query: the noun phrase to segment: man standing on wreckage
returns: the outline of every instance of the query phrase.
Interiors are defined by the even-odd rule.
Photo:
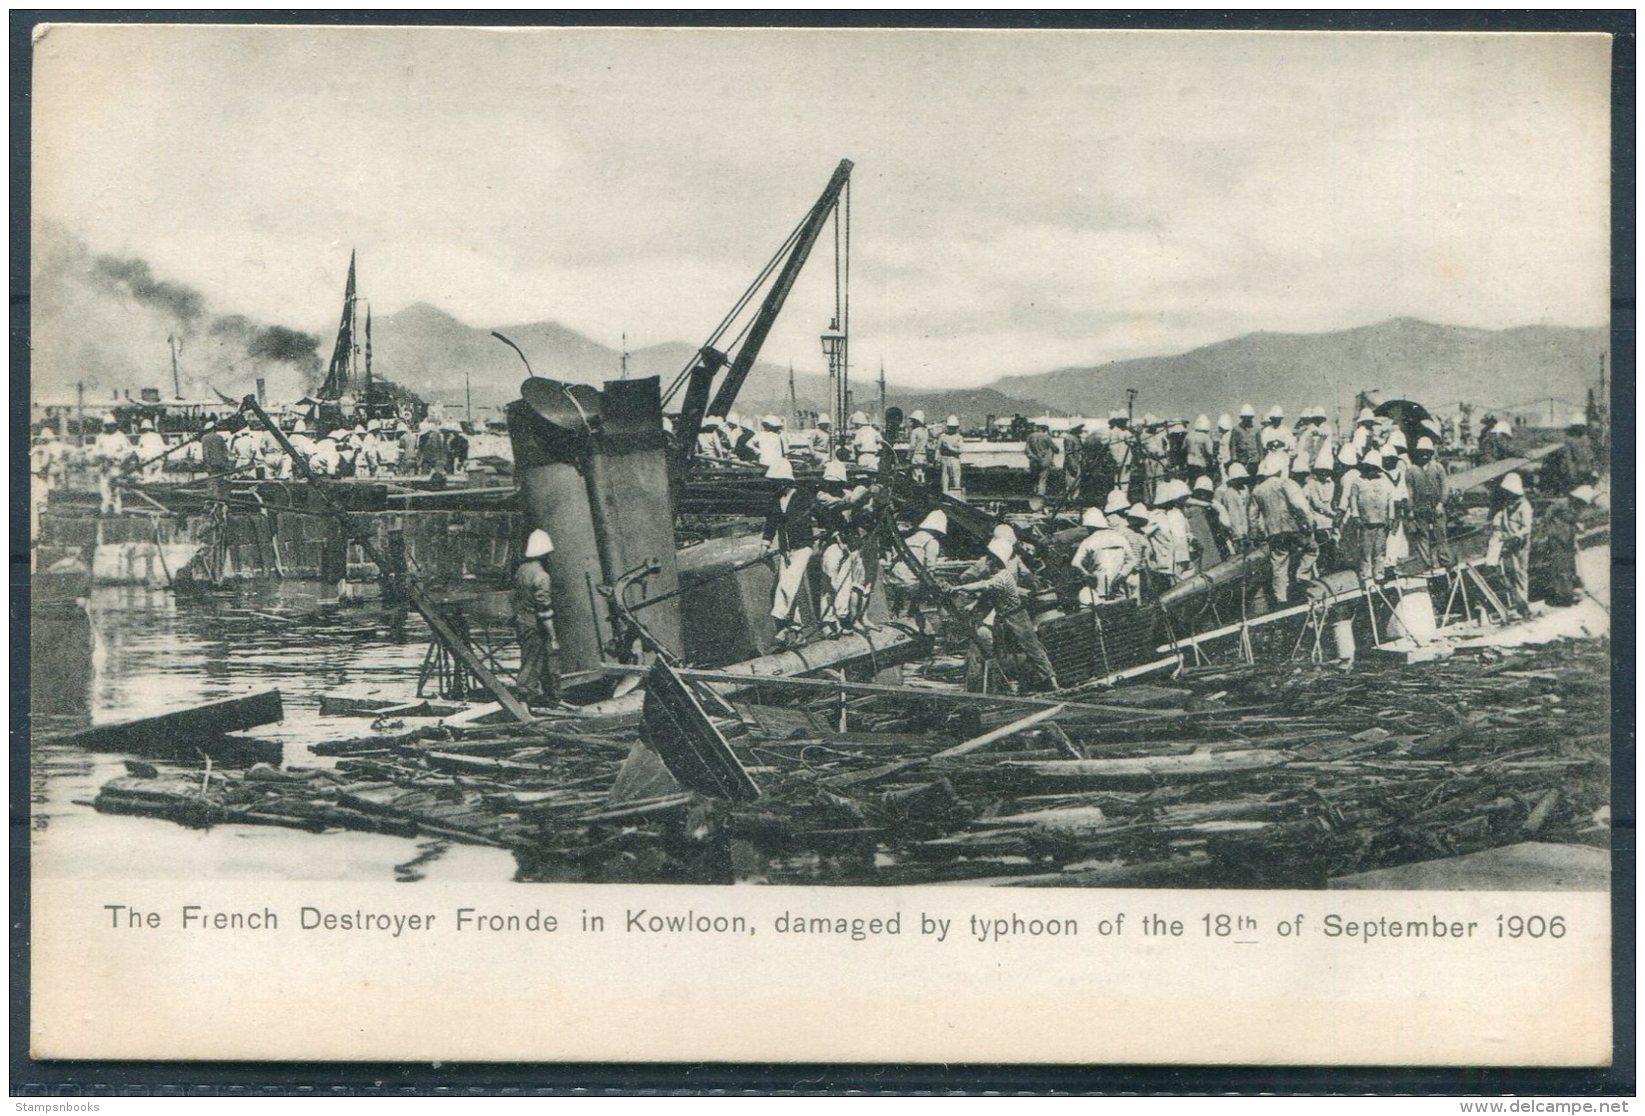
[[[775,641],[780,648],[795,643],[798,632],[795,614],[815,548],[814,518],[816,495],[813,491],[800,489],[795,485],[792,464],[785,459],[769,465],[766,475],[776,486],[772,504],[768,509],[763,535],[763,545],[766,551],[776,553],[780,561],[770,613],[776,627]]]
[[[547,558],[554,548],[549,533],[537,528],[528,537],[522,559],[516,571],[512,599],[513,624],[521,649],[521,664],[517,679],[521,699],[529,705],[559,705],[558,679],[551,656],[560,650],[555,630],[552,582],[547,566]]]
[[[845,631],[859,629],[865,611],[870,588],[866,563],[862,551],[864,540],[863,524],[871,520],[873,501],[879,487],[860,484],[849,488],[846,463],[832,460],[825,467],[815,501],[815,522],[825,542],[821,558],[821,569],[825,582],[819,597],[819,616],[823,638],[833,638]]]
[[[986,688],[985,655],[992,656],[1000,629],[1023,655],[1036,683],[1053,691],[1061,688],[1048,655],[1038,636],[1029,610],[1026,589],[1037,589],[1037,582],[1020,560],[1011,537],[997,534],[990,542],[985,556],[966,570],[954,592],[977,593],[978,600],[972,614],[976,637],[968,647],[966,665],[966,689],[980,693]]]

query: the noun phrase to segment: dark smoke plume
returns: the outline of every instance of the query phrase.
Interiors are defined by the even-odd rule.
[[[319,340],[317,336],[278,325],[273,325],[259,331],[248,345],[249,355],[253,357],[286,362],[306,366],[317,364]]]
[[[315,335],[278,325],[264,326],[243,315],[234,314],[213,318],[207,330],[211,336],[235,340],[244,347],[247,358],[289,363],[306,370],[317,369],[319,364],[318,346],[321,340]]]
[[[200,292],[184,284],[156,278],[147,262],[138,258],[97,255],[92,258],[91,273],[94,279],[106,286],[112,292],[160,309],[172,315],[185,327],[192,327],[205,311],[205,298]]]
[[[73,398],[82,387],[88,400],[106,400],[140,387],[160,387],[168,397],[173,386],[169,352],[175,342],[180,354],[180,388],[185,396],[207,396],[215,389],[238,396],[266,379],[272,397],[294,396],[312,388],[321,372],[318,337],[286,326],[266,324],[238,314],[214,314],[206,296],[190,285],[156,276],[149,262],[137,257],[95,253],[82,239],[54,222],[38,222],[33,227],[31,270],[31,370],[34,392],[42,397]]]

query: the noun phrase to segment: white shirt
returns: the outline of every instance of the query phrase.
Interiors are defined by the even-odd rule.
[[[781,433],[763,429],[753,437],[753,444],[758,456],[758,461],[761,465],[769,466],[784,460],[786,448]]]

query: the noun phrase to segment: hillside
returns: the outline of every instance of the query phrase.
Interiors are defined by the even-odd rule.
[[[1359,390],[1375,390],[1385,397],[1411,397],[1441,411],[1462,400],[1499,410],[1553,396],[1566,400],[1555,408],[1561,414],[1582,402],[1587,385],[1597,381],[1599,355],[1608,351],[1609,337],[1606,329],[1531,326],[1495,331],[1440,325],[1403,317],[1354,329],[1314,334],[1258,332],[1172,356],[1145,358],[1001,379],[992,385],[1007,394],[1037,398],[1056,409],[1102,415],[1110,408],[1124,406],[1127,387],[1137,388],[1136,410],[1185,415],[1231,413],[1246,401],[1263,411],[1277,401],[1291,414],[1312,403],[1347,412]]]
[[[463,402],[466,371],[477,407],[500,407],[515,398],[526,371],[516,355],[490,335],[490,329],[470,326],[439,309],[420,302],[373,322],[374,367],[384,375],[430,399],[456,404]],[[621,353],[554,322],[537,322],[496,327],[523,349],[537,374],[563,380],[594,383],[618,377]],[[988,414],[1036,413],[1044,408],[1035,400],[1010,397],[991,389],[925,392],[892,385],[888,386],[888,404],[908,410],[919,408],[938,419],[958,412],[969,426]],[[738,399],[740,412],[789,411],[788,370],[768,362],[757,362]],[[666,388],[696,352],[692,345],[677,341],[630,351],[628,366],[629,377],[660,376]],[[795,388],[799,409],[825,410],[828,393],[826,377],[796,372]],[[878,387],[872,378],[862,381],[856,395],[863,409],[877,409]]]

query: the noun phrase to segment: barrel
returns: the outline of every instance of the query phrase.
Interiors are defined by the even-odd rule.
[[[1407,637],[1420,644],[1431,641],[1437,633],[1436,620],[1432,600],[1426,589],[1403,591],[1395,604],[1391,625],[1391,634],[1396,638]]]
[[[1344,663],[1351,663],[1355,658],[1357,647],[1353,627],[1354,619],[1350,616],[1334,621],[1331,626],[1332,639],[1337,659]]]

